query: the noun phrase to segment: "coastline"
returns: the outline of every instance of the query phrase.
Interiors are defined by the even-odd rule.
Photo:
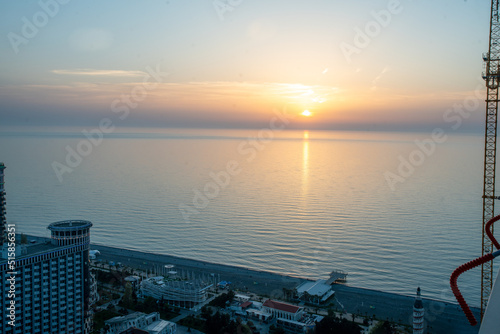
[[[230,281],[232,288],[243,293],[248,292],[271,298],[280,299],[283,293],[283,288],[292,289],[308,279],[287,276],[275,273],[228,265],[220,264],[173,256],[119,248],[101,245],[91,244],[91,249],[101,251],[97,258],[107,261],[121,262],[123,265],[145,270],[170,264],[174,265],[176,270],[181,270],[199,275],[220,275],[220,280]],[[364,316],[374,316],[378,319],[384,319],[410,325],[412,321],[412,316],[414,297],[357,287],[346,284],[335,284],[332,289],[336,292],[334,300],[335,309]],[[478,333],[479,327],[470,325],[458,304],[423,298],[425,311],[426,333],[456,333],[461,334]],[[471,308],[476,318],[479,319],[479,308]]]
[[[100,254],[97,259],[122,263],[123,265],[143,270],[151,269],[155,267],[162,267],[165,265],[174,265],[176,270],[181,270],[192,273],[197,276],[214,274],[222,280],[231,282],[232,288],[242,291],[246,290],[273,298],[279,298],[283,292],[283,288],[292,289],[301,283],[309,280],[302,278],[292,277],[275,273],[228,265],[196,260],[174,256],[146,252],[93,244],[91,244],[91,249],[95,250],[99,250]]]

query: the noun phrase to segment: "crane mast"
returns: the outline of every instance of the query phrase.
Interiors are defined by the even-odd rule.
[[[493,245],[485,233],[485,224],[494,217],[495,183],[496,159],[497,122],[499,95],[500,73],[500,35],[499,4],[500,0],[492,0],[491,5],[490,31],[489,48],[488,52],[483,54],[484,66],[483,79],[485,80],[487,89],[486,106],[485,145],[484,168],[483,207],[482,240],[482,255],[493,252]],[[481,318],[484,314],[492,288],[493,268],[493,263],[490,261],[483,264],[481,270]]]

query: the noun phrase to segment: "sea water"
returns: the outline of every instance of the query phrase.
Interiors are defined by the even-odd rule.
[[[432,133],[331,132],[308,131],[164,129],[119,129],[101,139],[96,135],[90,141],[77,129],[58,129],[49,131],[1,132],[0,137],[0,160],[6,164],[7,218],[21,232],[48,237],[47,224],[60,220],[83,219],[93,221],[91,239],[93,243],[234,265],[313,279],[326,278],[333,269],[347,271],[350,285],[410,295],[420,286],[424,297],[454,301],[448,282],[451,273],[458,266],[481,255],[483,140],[482,135],[449,133],[433,138]],[[467,301],[474,305],[480,305],[480,268],[462,275],[459,285]]]

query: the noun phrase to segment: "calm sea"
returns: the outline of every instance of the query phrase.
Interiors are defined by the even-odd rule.
[[[56,221],[70,219],[85,219],[93,222],[92,241],[96,243],[259,269],[314,279],[327,277],[330,271],[338,268],[347,272],[350,285],[410,295],[421,285],[424,297],[453,301],[448,282],[450,274],[457,266],[481,254],[481,203],[483,164],[483,136],[447,134],[446,140],[434,148],[428,143],[425,154],[414,141],[431,139],[431,133],[396,133],[230,130],[137,130],[117,131],[89,146],[80,132],[60,129],[52,132],[8,133],[0,134],[0,160],[6,164],[7,213],[9,222],[15,223],[18,231],[48,237],[47,224]],[[462,275],[458,285],[472,305],[480,304],[480,268]],[[74,156],[59,180],[53,167],[54,161],[65,166],[69,149],[85,153],[80,162]],[[392,190],[385,176],[392,172]],[[401,166],[410,159],[413,165]]]

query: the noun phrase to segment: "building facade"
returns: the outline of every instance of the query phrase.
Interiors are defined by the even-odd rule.
[[[89,250],[91,222],[79,220],[62,221],[50,224],[48,228],[51,232],[51,239],[35,238],[29,241],[17,234],[15,224],[7,224],[5,217],[4,163],[0,163],[0,301],[2,309],[0,320],[0,333],[5,334],[53,333],[82,334],[91,332],[92,324],[92,307],[97,295],[95,280],[89,270]]]
[[[7,225],[6,218],[6,210],[5,203],[6,205],[5,195],[6,195],[4,187],[5,182],[4,181],[4,172],[6,168],[3,162],[0,162],[0,248],[2,248],[6,239],[7,235],[5,234],[7,233],[6,229]]]
[[[160,316],[158,312],[147,314],[140,312],[135,312],[128,315],[115,317],[106,321],[105,322],[106,334],[120,334],[137,329],[149,334],[175,334],[177,329],[176,324],[171,322],[160,319]]]
[[[255,317],[260,320],[267,321],[272,318],[276,319],[275,325],[283,329],[288,334],[300,334],[314,332],[316,327],[316,323],[323,320],[322,316],[308,314],[304,312],[304,308],[298,306],[280,302],[268,299],[264,302],[260,311],[251,309],[247,310],[247,314],[251,317]]]
[[[269,299],[264,302],[263,307],[263,311],[264,311],[270,314],[274,317],[288,320],[299,321],[302,317],[304,313],[304,308],[302,307],[275,301]]]
[[[141,290],[142,296],[146,297],[149,296],[159,300],[163,299],[169,304],[184,307],[192,307],[206,300],[208,296],[207,291],[211,285],[198,280],[182,281],[175,281],[166,279],[161,276],[153,277],[146,279],[141,282]]]
[[[0,259],[0,278],[2,285],[0,296],[4,309],[9,309],[8,316],[1,319],[0,324],[0,333],[10,334],[43,333],[90,333],[92,325],[92,317],[91,306],[96,293],[92,289],[92,279],[89,269],[89,262],[88,255],[91,223],[87,221],[65,221],[50,224],[48,228],[51,232],[52,236],[50,241],[42,239],[27,245],[17,245],[15,259],[4,258]],[[19,237],[16,242],[20,242]]]

